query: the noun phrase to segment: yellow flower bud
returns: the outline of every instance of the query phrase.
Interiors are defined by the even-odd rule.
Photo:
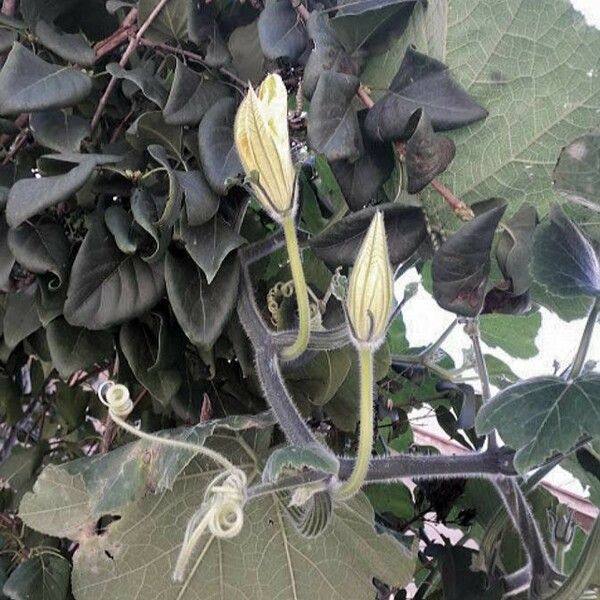
[[[275,220],[280,221],[284,215],[292,213],[295,206],[295,173],[290,151],[287,118],[287,92],[281,77],[276,74],[270,74],[264,80],[256,93],[252,87],[241,103],[237,113],[234,128],[234,137],[237,151],[246,175],[250,178],[253,191],[259,202]]]
[[[389,257],[383,216],[381,212],[377,212],[372,221],[356,258],[349,282],[346,305],[348,317],[354,341],[357,346],[375,348],[380,345],[384,338],[393,302],[393,275]]]

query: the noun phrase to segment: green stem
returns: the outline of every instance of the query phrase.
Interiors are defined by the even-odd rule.
[[[569,375],[570,379],[573,379],[581,373],[588,353],[593,331],[600,311],[600,298],[597,297],[590,311],[582,336],[578,350],[576,355]]]
[[[298,310],[298,330],[297,337],[294,343],[282,351],[282,358],[287,361],[293,360],[300,356],[306,349],[309,341],[310,325],[310,311],[307,286],[302,265],[297,235],[293,216],[287,215],[282,222],[295,292]]]
[[[365,480],[372,454],[373,440],[373,420],[374,416],[373,395],[373,352],[368,348],[359,348],[360,379],[360,426],[358,451],[355,462],[354,468],[348,479],[342,484],[337,493],[337,499],[346,500],[350,498],[360,490]]]

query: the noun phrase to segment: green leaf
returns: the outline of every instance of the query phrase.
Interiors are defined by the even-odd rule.
[[[35,33],[41,43],[60,57],[69,62],[88,66],[93,64],[96,58],[95,52],[82,34],[78,33],[66,33],[55,26],[43,20],[39,20],[36,25],[35,29]]]
[[[496,429],[504,441],[517,451],[514,461],[515,466],[519,472],[523,473],[540,464],[557,452],[568,453],[582,436],[589,435],[593,438],[600,437],[600,413],[596,402],[600,392],[600,374],[588,372],[571,381],[566,381],[554,376],[542,376],[520,382],[503,390],[481,408],[476,420],[476,429],[479,434],[485,434]]]
[[[53,110],[31,113],[29,123],[35,140],[41,145],[56,151],[60,152],[67,151],[78,152],[82,142],[90,133],[90,127],[89,122],[77,115],[69,114],[63,110]]]
[[[483,306],[487,281],[490,269],[490,251],[497,225],[506,209],[505,204],[485,212],[462,226],[457,232],[444,243],[434,255],[432,267],[433,293],[435,300],[442,308],[460,315],[470,317],[478,315]]]
[[[574,202],[579,203],[596,211],[600,210],[600,130],[595,129],[576,139],[562,149],[553,174],[555,188],[567,198]]]
[[[47,443],[41,442],[28,447],[17,445],[12,448],[9,455],[5,458],[0,466],[0,479],[3,489],[9,488],[11,492],[10,508],[17,507],[23,495],[30,490],[35,480],[35,475],[43,460],[45,452],[48,451]]]
[[[184,201],[187,224],[191,226],[199,226],[208,222],[216,213],[219,207],[219,197],[213,192],[201,171],[197,170],[189,171],[177,171],[176,173],[182,190],[184,195]]]
[[[306,468],[310,468],[317,471],[337,475],[339,468],[339,462],[335,456],[329,451],[325,450],[324,446],[320,443],[316,442],[314,444],[302,447],[292,446],[288,446],[274,450],[270,455],[263,470],[262,477],[262,482],[273,482],[278,480],[283,473],[289,470],[301,471]]]
[[[12,600],[66,600],[68,596],[71,566],[68,560],[54,553],[42,553],[21,563],[11,574],[3,586],[3,593]]]
[[[304,23],[288,0],[269,0],[261,12],[258,21],[258,32],[261,46],[264,54],[268,59],[273,60],[284,58],[297,61],[305,50],[308,40]]]
[[[257,22],[256,20],[247,25],[236,28],[231,35],[228,41],[228,49],[231,54],[234,67],[240,78],[244,81],[248,81],[257,86],[263,78],[267,71],[266,60],[262,52],[258,32]]]
[[[244,172],[235,148],[233,136],[233,127],[236,110],[235,100],[227,97],[219,100],[207,111],[202,120],[198,129],[198,139],[200,158],[206,179],[217,194],[226,194],[231,184],[228,179],[236,178]]]
[[[24,267],[34,273],[42,274],[48,272],[52,273],[58,281],[51,284],[54,289],[61,286],[65,279],[67,272],[70,249],[70,245],[61,226],[53,223],[42,223],[34,225],[27,222],[8,232],[8,245],[15,259]]]
[[[200,121],[208,109],[221,98],[229,95],[229,90],[224,84],[211,79],[207,79],[204,75],[192,70],[177,58],[173,83],[168,98],[163,110],[164,121],[169,125],[195,125]]]
[[[199,1],[199,2],[189,2],[188,31],[188,37],[199,49],[200,53],[204,56],[204,60],[208,66],[215,67],[220,67],[229,62],[230,58],[228,49],[224,41],[219,22],[217,20],[219,10],[214,3]]]
[[[92,88],[92,81],[88,76],[73,68],[61,67],[45,62],[22,45],[16,42],[13,46],[0,72],[0,114],[15,114],[23,112],[36,111],[65,107],[75,105],[88,96]]]
[[[166,124],[160,111],[151,111],[141,114],[129,128],[126,134],[127,139],[131,146],[140,151],[145,151],[150,144],[158,144],[164,147],[169,154],[181,158],[181,150],[183,138],[183,132],[182,128]]]
[[[191,341],[205,349],[210,349],[222,332],[230,314],[238,301],[239,264],[235,256],[230,255],[209,286],[205,276],[191,258],[186,255],[174,255],[168,252],[165,265],[165,274],[167,291],[172,309],[182,329]]]
[[[76,371],[92,366],[96,363],[111,358],[114,354],[114,347],[112,334],[108,331],[93,332],[82,327],[75,327],[66,322],[63,318],[56,318],[46,328],[47,341],[53,365],[63,379],[66,379]]]
[[[153,72],[148,67],[146,63],[133,69],[125,69],[117,63],[109,63],[106,67],[106,71],[113,77],[119,80],[125,80],[130,82],[140,89],[144,96],[153,102],[162,109],[167,101],[167,92]]]
[[[86,390],[80,386],[71,387],[66,383],[61,381],[56,383],[56,394],[55,399],[57,412],[66,429],[67,433],[73,431],[82,425],[85,421],[88,404],[91,400],[96,398],[95,392]]]
[[[146,262],[153,263],[163,258],[169,242],[171,238],[171,232],[166,229],[159,231],[157,223],[164,212],[164,199],[154,196],[147,188],[139,187],[135,188],[131,196],[131,208],[133,217],[136,223],[145,231],[150,235],[153,241],[151,250],[145,248],[141,256]]]
[[[10,276],[15,263],[15,259],[8,245],[8,235],[9,229],[4,219],[0,219],[0,291],[9,292],[12,286]]]
[[[346,159],[353,160],[358,159],[361,139],[357,115],[352,103],[359,86],[359,81],[356,77],[332,71],[326,71],[321,74],[311,101],[307,132],[309,146],[316,152],[324,154],[329,161]]]
[[[37,330],[41,326],[36,307],[36,299],[37,285],[34,283],[14,293],[8,294],[6,302],[6,307],[4,315],[4,340],[8,347],[13,348],[26,338]]]
[[[538,349],[535,343],[536,338],[541,326],[542,320],[541,312],[531,312],[524,315],[486,314],[480,316],[481,339],[491,347],[500,347],[513,357],[526,359],[538,355]]]
[[[496,357],[490,354],[485,354],[484,356],[488,372],[490,383],[496,387],[502,389],[518,381],[519,379],[514,373],[508,365]]]
[[[398,264],[411,256],[425,238],[426,233],[423,212],[419,209],[391,203],[373,207],[369,207],[345,217],[320,234],[310,239],[310,245],[316,255],[330,265],[353,265],[361,243],[375,212],[379,209],[383,212],[387,235],[389,256],[392,264]]]
[[[92,222],[73,264],[64,310],[65,317],[71,325],[84,326],[93,330],[102,329],[126,321],[142,314],[155,305],[164,293],[163,262],[149,264],[136,255],[128,255],[121,253],[101,220],[96,217]]]
[[[534,261],[533,265],[535,279],[548,288],[550,292],[563,297],[577,296],[582,294],[594,296],[600,293],[600,263],[597,255],[592,246],[580,230],[564,213],[558,206],[554,206],[551,211],[549,220],[539,226],[535,236],[533,252]]]
[[[155,224],[160,231],[170,231],[180,214],[182,201],[182,193],[177,175],[170,165],[168,154],[161,145],[153,144],[147,147],[147,150],[154,160],[160,164],[165,170],[167,174],[169,183],[169,190],[163,212],[158,220]]]
[[[188,4],[191,4],[185,0],[169,0],[162,8],[147,30],[145,36],[155,42],[165,42],[170,40],[187,41],[188,17]],[[153,10],[157,7],[159,0],[139,0],[138,5],[138,23],[141,25],[148,19]]]
[[[107,228],[112,235],[116,244],[120,251],[126,254],[133,254],[139,249],[141,241],[141,236],[139,230],[134,225],[133,216],[119,204],[115,204],[109,206],[104,213],[104,221]]]

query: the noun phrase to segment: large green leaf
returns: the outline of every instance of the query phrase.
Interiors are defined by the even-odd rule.
[[[58,152],[67,151],[75,152],[79,151],[82,141],[89,135],[90,127],[89,122],[77,115],[70,114],[63,110],[51,110],[32,113],[29,122],[35,140],[40,144]]]
[[[85,98],[91,92],[92,82],[89,77],[76,69],[58,66],[45,62],[19,43],[15,43],[6,60],[0,74],[0,114],[12,114],[28,111],[38,111],[75,105]]]
[[[68,596],[71,565],[67,559],[53,552],[39,554],[21,563],[11,574],[2,588],[3,593],[12,600],[66,600]]]
[[[73,264],[64,310],[65,317],[70,324],[96,330],[106,328],[143,314],[159,300],[164,291],[163,262],[149,264],[136,255],[128,255],[121,253],[100,218],[94,218]]]
[[[538,350],[535,341],[542,323],[542,318],[540,312],[532,312],[525,315],[486,314],[480,316],[480,327],[482,340],[491,347],[500,347],[513,357],[524,358],[530,358],[538,354]]]
[[[260,42],[264,55],[269,59],[273,60],[281,58],[287,58],[295,61],[299,59],[307,45],[308,39],[304,23],[288,0],[270,0],[261,12],[258,21],[258,30]]]
[[[481,408],[476,419],[476,427],[479,434],[484,434],[496,429],[504,441],[517,451],[514,461],[515,467],[521,472],[525,472],[558,452],[567,453],[584,436],[600,437],[600,411],[597,404],[600,393],[600,374],[588,372],[571,381],[566,381],[554,376],[544,376],[522,381],[506,388]]]
[[[187,222],[190,226],[197,226],[202,225],[209,221],[215,214],[219,207],[219,198],[212,190],[208,184],[202,172],[198,170],[191,170],[189,171],[178,171],[176,172],[184,197],[184,203]]]
[[[4,337],[4,341],[8,347],[13,348],[23,340],[38,329],[41,325],[36,306],[36,298],[37,286],[35,283],[27,287],[21,288],[18,292],[12,293],[7,296],[3,327]]]
[[[66,33],[55,26],[43,20],[39,20],[36,25],[35,32],[41,43],[62,58],[71,63],[86,65],[91,65],[94,63],[96,56],[94,51],[83,35],[79,33]]]

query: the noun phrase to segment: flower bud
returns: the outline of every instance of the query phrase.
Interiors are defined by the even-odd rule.
[[[393,275],[388,254],[385,226],[382,213],[377,211],[372,221],[360,248],[350,277],[346,304],[349,322],[353,339],[357,346],[375,348],[380,345],[384,338],[393,302]]]
[[[271,217],[278,221],[287,214],[293,212],[295,202],[295,172],[290,151],[287,118],[287,92],[281,77],[276,74],[270,74],[264,80],[256,93],[252,87],[242,101],[236,116],[234,128],[234,138],[238,154],[255,196]]]

